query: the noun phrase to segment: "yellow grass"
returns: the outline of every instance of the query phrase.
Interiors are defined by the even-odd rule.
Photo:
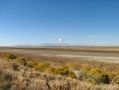
[[[84,80],[80,80],[73,78],[65,76],[55,74],[55,75],[48,72],[42,72],[38,71],[33,68],[28,67],[23,64],[20,62],[16,60],[7,60],[7,59],[2,57],[0,60],[0,90],[119,90],[119,85],[114,84],[106,84],[96,85],[92,83],[88,82]],[[81,60],[80,65],[83,65],[79,67],[85,67],[85,70],[90,70],[86,67],[86,66],[90,63],[93,63],[91,62],[88,62],[86,65],[86,62],[82,62]],[[62,63],[65,63],[68,67],[72,68],[76,67],[77,69],[77,65],[79,66],[79,64],[77,64],[76,66],[73,64],[66,64],[66,62],[64,61],[62,60]],[[28,60],[27,63],[32,61],[30,60]],[[93,62],[94,64],[96,64],[96,62]],[[63,64],[60,64],[59,64],[59,66]],[[59,58],[61,59],[63,59],[64,58]],[[44,58],[47,59],[47,58],[48,57]],[[43,65],[39,64],[41,65],[40,67]],[[54,65],[55,67],[57,66],[55,65]],[[103,65],[102,62],[101,64]],[[105,63],[104,66],[106,65]],[[42,62],[43,64],[43,61]],[[47,64],[46,65],[47,67]]]

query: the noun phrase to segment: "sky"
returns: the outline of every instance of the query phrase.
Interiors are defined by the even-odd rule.
[[[1,46],[6,45],[4,46],[15,45],[39,45],[45,43],[58,43],[58,39],[62,39],[64,43],[73,44],[75,44],[100,45],[108,44],[113,45],[119,45],[119,0],[0,0],[0,44]]]

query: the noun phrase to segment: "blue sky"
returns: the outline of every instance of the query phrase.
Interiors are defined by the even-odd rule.
[[[23,44],[38,45],[44,43],[58,43],[58,38],[63,38],[63,39],[65,43],[76,44],[101,44],[99,45],[106,44],[119,44],[119,0],[0,0],[0,45],[18,45]]]

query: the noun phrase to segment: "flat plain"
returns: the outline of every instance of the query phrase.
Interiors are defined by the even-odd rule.
[[[1,80],[0,83],[0,90],[119,90],[119,47],[50,47],[30,48],[19,48],[1,47],[0,50],[0,72],[2,72],[2,75],[0,75]]]
[[[36,59],[43,57],[52,58],[50,57],[54,58],[52,57],[56,58],[63,58],[74,59],[74,58],[76,59],[71,62],[78,60],[77,61],[80,59],[81,60],[91,60],[104,62],[115,63],[119,63],[119,47],[107,47],[102,46],[98,47],[100,46],[91,47],[85,46],[86,47],[79,46],[81,47],[49,47],[33,48],[9,48],[3,47],[5,48],[0,48],[0,52],[7,52],[11,53],[25,56],[34,58],[38,58]],[[57,61],[59,59],[56,59],[55,63],[56,62],[60,62],[61,61]],[[54,62],[54,61],[51,60],[51,62]]]

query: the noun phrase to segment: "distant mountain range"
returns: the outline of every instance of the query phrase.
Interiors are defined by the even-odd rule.
[[[62,44],[58,44],[46,43],[42,43],[44,44],[36,45],[16,45],[15,47],[28,48],[32,48],[37,47],[35,48],[40,47],[51,47],[54,46],[52,47],[59,46],[73,46],[70,44],[65,44],[67,43]]]
[[[69,46],[73,47],[74,45],[74,47],[83,46],[119,46],[119,45],[107,45],[105,44],[99,45],[87,44],[89,45],[83,44],[85,45],[81,44],[68,44],[66,43],[60,44],[46,43],[42,43],[44,44],[36,45],[17,45],[12,47],[25,48],[35,48],[48,47],[64,47],[62,46],[66,47],[65,46],[69,47],[67,46],[71,47]]]

